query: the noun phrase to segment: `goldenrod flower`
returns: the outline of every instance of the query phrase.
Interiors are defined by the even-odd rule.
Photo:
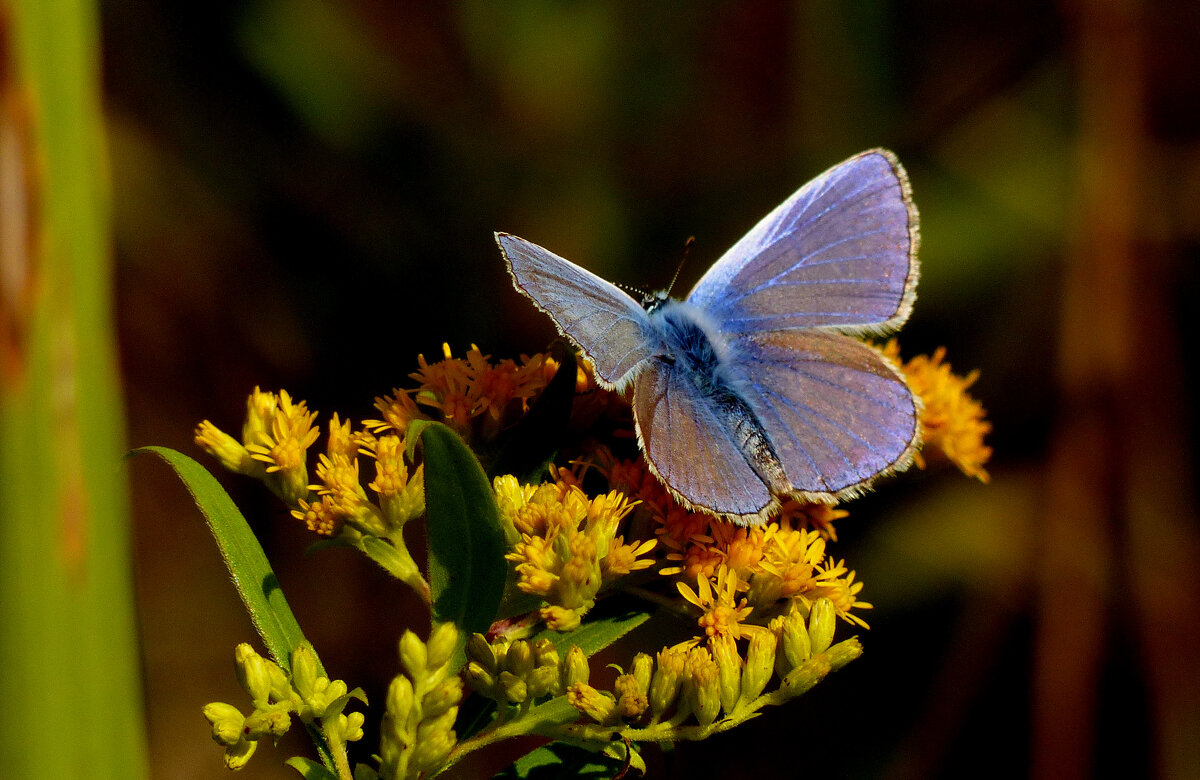
[[[630,674],[623,674],[618,676],[614,683],[614,691],[616,695],[617,711],[620,718],[630,720],[640,717],[648,708],[648,700],[646,691],[642,689],[634,675]]]
[[[919,355],[901,365],[911,389],[922,400],[924,407],[921,416],[924,445],[936,447],[966,475],[987,482],[990,478],[984,467],[993,450],[982,442],[992,428],[981,403],[965,392],[979,378],[977,369],[964,377],[953,374],[950,365],[944,362],[946,350],[940,346],[932,356]],[[885,355],[900,365],[898,342],[891,340],[882,348]],[[915,461],[924,468],[924,461],[919,452]]]
[[[653,561],[640,557],[654,550],[654,541],[624,543],[624,538],[614,536],[621,522],[634,506],[616,490],[590,499],[579,486],[559,482],[543,484],[531,490],[521,486],[511,476],[494,479],[493,484],[508,539],[518,538],[506,557],[516,565],[517,588],[547,601],[540,614],[548,626],[556,630],[569,630],[577,626],[582,616],[590,609],[601,586],[632,571],[648,568]]]
[[[378,494],[380,509],[391,530],[399,529],[410,520],[423,514],[425,510],[423,465],[419,465],[411,475],[404,459],[405,447],[404,440],[394,434],[381,437],[362,450],[376,460],[376,478],[367,486]]]
[[[308,530],[325,537],[334,537],[341,531],[344,521],[342,516],[331,507],[329,496],[325,496],[313,504],[301,498],[298,504],[298,508],[290,511],[293,517],[304,522]]]
[[[838,616],[863,628],[869,628],[868,624],[859,616],[851,612],[852,609],[872,609],[874,605],[857,599],[857,594],[863,589],[863,582],[854,582],[856,573],[846,568],[843,560],[835,563],[822,564],[818,567],[819,573],[817,579],[819,584],[813,589],[810,598],[827,598]]]
[[[601,692],[583,681],[572,685],[566,691],[569,703],[582,713],[598,723],[604,724],[613,717],[617,710],[617,705],[613,696],[606,692]]]
[[[747,579],[752,571],[757,569],[765,550],[766,530],[761,526],[750,528],[722,522],[711,524],[711,533],[714,547],[720,554],[726,567],[741,579]]]
[[[607,553],[601,560],[601,568],[604,584],[608,584],[634,571],[647,569],[654,565],[654,561],[649,558],[641,558],[656,547],[658,540],[633,541],[625,545],[623,536],[618,536],[614,540]]]
[[[836,532],[834,526],[835,521],[845,517],[849,514],[846,510],[822,503],[812,503],[802,502],[795,499],[789,499],[784,502],[776,519],[782,523],[788,523],[794,528],[810,529],[819,532],[821,536],[830,541],[837,541]]]
[[[707,576],[697,575],[698,590],[694,590],[685,583],[677,583],[678,592],[689,602],[700,609],[702,614],[697,622],[708,641],[727,635],[735,639],[741,638],[751,628],[742,624],[754,609],[747,605],[746,599],[736,600],[739,581],[735,573],[722,564],[717,569],[715,579],[716,588]]]
[[[195,429],[194,440],[203,449],[216,459],[227,469],[234,472],[260,478],[265,474],[265,467],[253,457],[241,442],[218,428],[208,420],[203,420]]]
[[[318,438],[320,431],[312,425],[317,412],[309,412],[304,401],[294,402],[286,391],[281,390],[272,409],[273,394],[261,393],[257,387],[248,404],[253,410],[244,429],[253,431],[252,439],[246,441],[246,448],[254,459],[266,464],[266,472],[276,478],[281,497],[291,506],[296,506],[299,500],[308,496],[307,464],[307,450]]]
[[[416,419],[427,419],[414,402],[408,392],[398,389],[394,389],[392,395],[375,398],[374,406],[382,414],[383,420],[368,419],[363,421],[363,425],[366,430],[376,433],[389,429],[403,435],[407,430],[410,423]]]
[[[465,358],[454,358],[448,344],[443,344],[443,360],[430,364],[423,355],[418,356],[419,370],[409,375],[420,384],[414,393],[415,401],[420,405],[436,409],[447,423],[469,438],[471,421],[486,414],[487,422],[483,435],[489,439],[505,427],[507,412],[514,407],[522,413],[527,410],[529,401],[544,389],[547,381],[543,372],[544,356],[539,354],[523,358],[520,364],[511,360],[503,360],[495,364],[473,344]],[[402,407],[392,410],[397,417],[411,419],[411,410]],[[404,404],[398,390],[395,399],[387,399],[387,407]]]
[[[354,459],[358,454],[360,447],[359,439],[355,434],[352,427],[352,422],[348,417],[343,423],[336,411],[331,417],[328,427],[328,437],[326,445],[326,454],[331,457],[340,456],[348,460]]]
[[[330,510],[363,533],[382,537],[387,535],[388,529],[379,508],[371,502],[360,482],[358,461],[346,459],[339,455],[332,457],[321,454],[318,459],[316,474],[321,483],[311,486],[328,504]]]

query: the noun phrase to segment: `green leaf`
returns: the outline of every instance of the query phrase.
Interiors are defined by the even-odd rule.
[[[560,653],[564,654],[571,645],[578,645],[589,657],[610,645],[632,630],[646,621],[649,617],[648,613],[640,611],[605,617],[585,622],[575,631],[563,633],[547,629],[538,633],[531,641],[535,641],[545,638],[549,639]]]
[[[477,459],[457,434],[441,423],[431,423],[421,430],[423,451],[428,530],[430,580],[435,620],[454,622],[460,629],[462,643],[471,632],[486,632],[496,615],[503,592],[508,569],[505,555],[505,543],[492,487]]]
[[[505,434],[501,451],[489,470],[491,476],[510,474],[515,476],[523,483],[538,482],[546,471],[547,465],[561,445],[564,432],[569,425],[576,385],[577,365],[575,353],[556,342],[559,346],[554,352],[562,354],[557,372],[539,398],[517,424]]]
[[[337,775],[318,762],[302,757],[293,757],[284,762],[286,765],[296,770],[300,775],[308,780],[338,780]]]
[[[561,742],[554,742],[538,748],[523,756],[496,776],[500,778],[528,780],[556,780],[560,778],[612,778],[623,768],[624,762],[613,760],[600,753]]]
[[[173,467],[207,521],[239,593],[257,630],[274,660],[290,673],[291,652],[304,640],[304,636],[282,592],[262,548],[245,519],[220,484],[205,468],[189,457],[169,448],[153,446],[134,450],[132,454],[150,453],[157,456]],[[318,659],[318,668],[324,673]]]

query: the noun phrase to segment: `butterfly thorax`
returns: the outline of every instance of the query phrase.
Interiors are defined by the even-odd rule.
[[[657,330],[663,346],[663,354],[655,356],[685,374],[701,395],[708,398],[751,467],[773,490],[782,493],[792,489],[784,473],[783,466],[760,421],[740,387],[746,381],[738,376],[729,359],[730,347],[700,309],[685,302],[667,299],[661,306],[648,310],[651,322]]]
[[[663,303],[648,309],[651,322],[659,332],[664,348],[662,358],[668,362],[677,363],[693,381],[701,392],[708,395],[718,392],[729,383],[725,375],[724,359],[729,350],[720,335],[706,320],[702,312],[689,304],[666,298]]]

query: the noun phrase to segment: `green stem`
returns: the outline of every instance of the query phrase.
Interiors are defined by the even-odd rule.
[[[330,730],[322,728],[326,738],[330,753],[340,780],[353,780],[353,774],[349,764],[347,751],[345,743],[341,738],[330,733]]]
[[[364,535],[359,541],[359,547],[364,553],[396,578],[413,588],[428,606],[432,606],[432,600],[430,586],[421,574],[418,566],[408,551],[403,539],[398,533],[395,538],[389,539]]]

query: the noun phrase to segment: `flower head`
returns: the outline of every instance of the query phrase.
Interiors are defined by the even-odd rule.
[[[953,374],[949,364],[944,362],[946,350],[941,346],[930,356],[919,355],[900,365],[912,390],[924,402],[921,417],[925,446],[937,448],[966,475],[987,483],[989,475],[984,467],[993,450],[982,442],[992,428],[981,403],[968,394],[967,390],[978,378],[978,370],[964,377]],[[884,346],[884,354],[899,364],[899,345],[894,339]],[[924,461],[919,453],[915,461],[924,468]]]
[[[701,611],[701,616],[697,621],[706,639],[711,640],[722,637],[740,638],[753,629],[743,623],[753,611],[745,598],[738,600],[739,582],[737,574],[721,563],[713,579],[699,574],[696,579],[698,587],[695,591],[683,582],[677,582],[677,588],[681,596]]]
[[[591,498],[578,486],[561,482],[545,483],[534,488],[522,486],[512,477],[498,477],[493,483],[507,537],[514,540],[506,557],[515,564],[518,589],[543,598],[542,616],[550,627],[562,630],[573,628],[592,605],[601,586],[633,571],[648,568],[653,560],[642,557],[655,549],[654,541],[624,543],[624,538],[616,535],[621,522],[634,506],[623,494],[614,491]]]

